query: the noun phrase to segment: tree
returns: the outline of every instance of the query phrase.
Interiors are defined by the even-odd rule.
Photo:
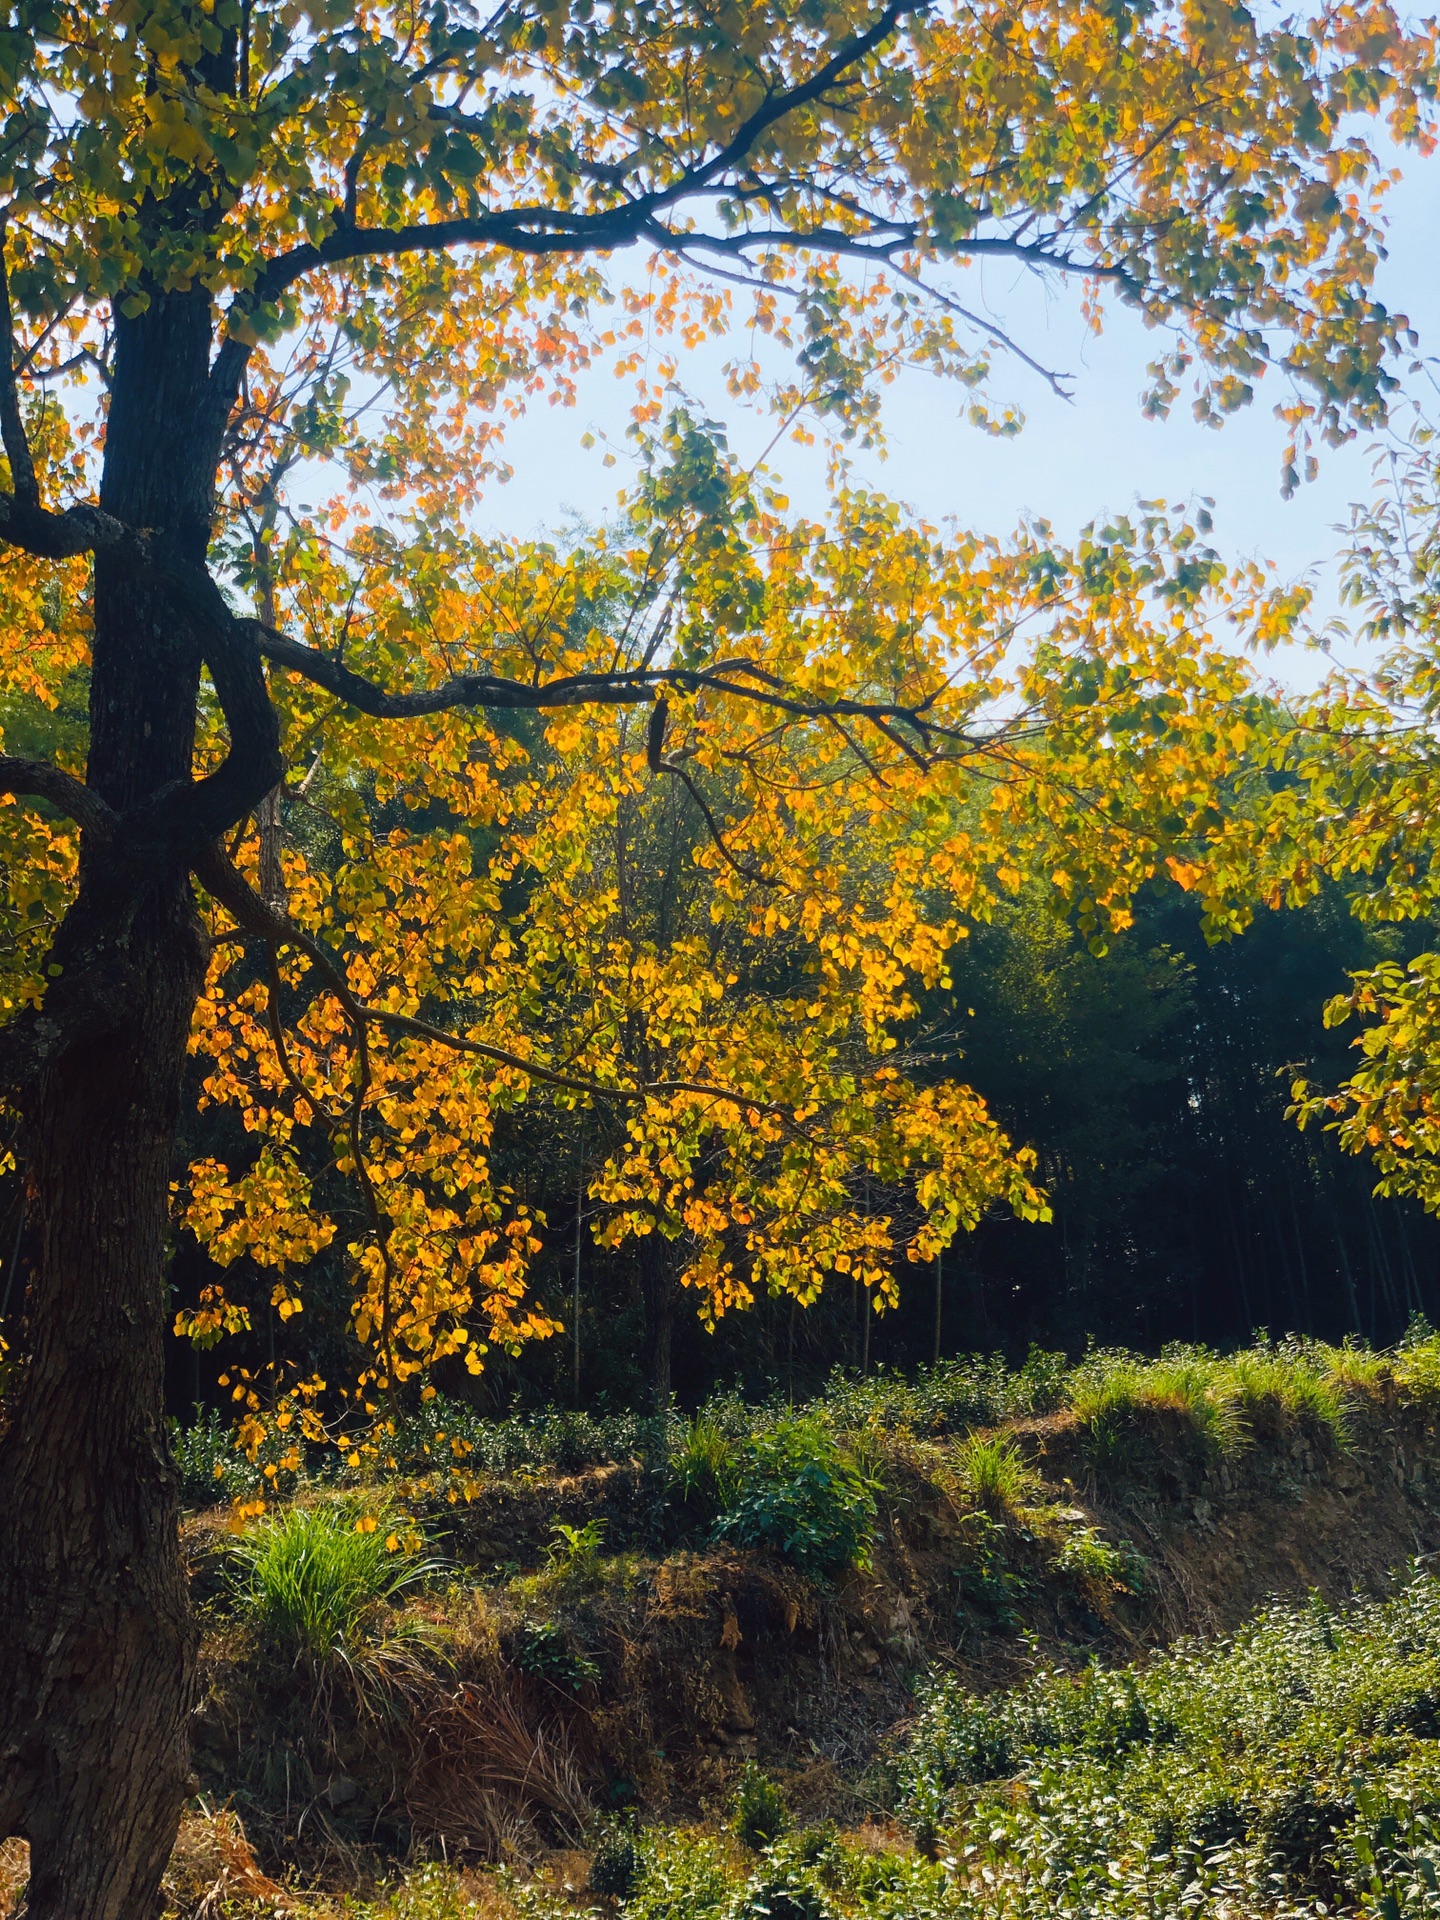
[[[1417,415],[1406,454],[1385,461],[1373,505],[1354,509],[1344,579],[1347,599],[1363,611],[1362,636],[1383,646],[1377,664],[1367,671],[1337,671],[1295,718],[1283,760],[1292,775],[1254,825],[1255,862],[1275,894],[1304,897],[1332,877],[1344,884],[1358,919],[1392,933],[1409,922],[1432,935],[1436,916],[1434,719],[1440,625],[1440,474],[1433,426]],[[1390,956],[1352,971],[1350,990],[1329,1000],[1325,1025],[1337,1028],[1357,1014],[1365,1023],[1353,1043],[1363,1062],[1329,1088],[1297,1077],[1292,1112],[1300,1125],[1322,1124],[1348,1153],[1370,1157],[1378,1173],[1376,1195],[1411,1197],[1432,1213],[1440,1211],[1440,954],[1426,950],[1405,959]],[[1240,891],[1234,858],[1223,863],[1210,882],[1233,913]]]
[[[0,500],[11,682],[30,674],[28,642],[89,662],[84,775],[56,761],[4,757],[9,852],[36,863],[0,1072],[23,1128],[29,1272],[20,1356],[0,1447],[1,1831],[30,1839],[35,1920],[140,1914],[150,1903],[181,1805],[192,1644],[159,1414],[167,1191],[185,1048],[210,957],[191,879],[252,938],[301,952],[326,983],[353,1061],[352,1150],[361,1180],[367,1047],[378,1031],[456,1050],[464,1031],[425,1035],[285,913],[276,882],[273,793],[307,743],[282,731],[283,686],[319,689],[345,725],[419,722],[395,754],[446,750],[455,782],[481,780],[462,748],[465,715],[652,703],[657,692],[738,732],[851,726],[878,779],[984,751],[973,685],[952,695],[942,643],[805,629],[779,662],[733,651],[746,618],[643,628],[652,648],[511,602],[512,624],[470,629],[464,522],[508,396],[552,382],[607,345],[597,317],[617,286],[594,262],[636,246],[661,263],[634,276],[613,334],[726,325],[736,278],[750,291],[741,314],[795,350],[797,377],[776,403],[813,406],[843,434],[872,430],[873,380],[902,357],[932,363],[981,388],[988,348],[946,264],[996,257],[1081,276],[1135,304],[1173,339],[1151,385],[1163,409],[1195,362],[1201,411],[1229,411],[1270,364],[1288,381],[1295,451],[1383,416],[1402,325],[1370,296],[1378,163],[1340,123],[1381,110],[1402,138],[1422,132],[1434,49],[1379,6],[1336,6],[1307,28],[1264,31],[1240,8],[1043,5],[978,12],[903,0],[733,7],[518,0],[489,14],[277,0],[25,1],[0,41],[8,113],[0,146],[5,291],[0,303],[0,425],[11,484]],[[262,558],[278,529],[303,521],[318,553],[330,534],[294,491],[329,457],[387,509],[351,539],[392,582],[320,651],[277,624]],[[1093,744],[1105,711],[1155,727],[1153,763],[1194,685],[1135,702],[1131,664],[1104,651],[1109,542],[1100,542],[1078,658],[1048,656],[1034,684],[1042,711]],[[1184,828],[1196,782],[1078,906],[1097,929]],[[411,628],[410,564],[463,619]],[[236,875],[223,844],[259,812],[258,891]],[[1184,626],[1196,560],[1154,573]],[[1018,811],[1043,814],[1058,785],[1019,782]],[[377,1207],[367,1272],[386,1265]]]

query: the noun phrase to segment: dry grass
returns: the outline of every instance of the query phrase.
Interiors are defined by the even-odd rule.
[[[573,1736],[559,1720],[534,1714],[518,1691],[497,1681],[462,1684],[430,1709],[416,1728],[418,1751],[405,1792],[406,1812],[414,1827],[453,1848],[495,1860],[532,1859],[542,1844],[542,1828],[576,1841],[594,1817]]]
[[[19,1898],[28,1880],[29,1866],[29,1848],[26,1842],[16,1839],[0,1841],[0,1915],[8,1916],[15,1912]]]
[[[168,1920],[221,1920],[253,1908],[272,1914],[296,1913],[296,1904],[286,1890],[262,1871],[236,1814],[227,1807],[214,1813],[185,1813],[163,1884],[164,1910]]]
[[[233,1920],[251,1910],[269,1915],[298,1913],[298,1907],[286,1890],[261,1870],[237,1816],[227,1808],[214,1813],[188,1811],[183,1817],[161,1890],[165,1920]],[[21,1902],[29,1873],[29,1848],[25,1842],[13,1839],[0,1843],[0,1916],[23,1914]],[[317,1920],[322,1920],[318,1910],[306,1909]]]

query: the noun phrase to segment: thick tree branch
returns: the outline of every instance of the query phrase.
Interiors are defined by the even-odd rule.
[[[500,677],[477,674],[458,675],[434,688],[394,694],[344,666],[341,662],[256,621],[247,622],[260,653],[275,664],[296,673],[370,717],[382,719],[409,718],[458,709],[557,707],[590,703],[629,704],[642,702],[651,697],[643,680],[601,672],[569,676],[539,688]]]
[[[11,493],[0,493],[0,541],[42,558],[67,559],[90,553],[122,553],[144,561],[151,555],[148,535],[127,525],[86,502],[57,513],[23,502]]]
[[[724,145],[665,184],[592,212],[534,203],[443,221],[416,223],[396,228],[361,228],[356,221],[355,186],[363,142],[352,157],[343,204],[336,209],[334,229],[318,243],[308,242],[270,260],[232,311],[236,320],[271,307],[296,282],[314,270],[358,260],[485,243],[530,256],[616,250],[644,237],[657,238],[671,252],[709,243],[700,236],[671,232],[659,217],[685,200],[728,194],[727,180],[768,132],[789,115],[858,80],[863,63],[881,49],[907,17],[927,12],[933,0],[889,0],[868,28],[847,40],[807,78],[767,95]],[[223,341],[212,370],[212,394],[228,411],[252,348],[236,332]],[[789,229],[770,236],[772,244],[791,247],[820,246],[869,258],[884,251],[850,232],[820,235]],[[431,116],[448,123],[457,120],[454,110],[436,106]],[[608,171],[617,182],[624,172],[613,168]]]
[[[277,713],[271,703],[251,622],[235,618],[208,574],[200,571],[177,581],[191,608],[206,614],[209,636],[202,649],[229,733],[229,747],[219,767],[198,781],[179,783],[160,792],[124,818],[124,847],[131,857],[181,859],[189,866],[218,837],[247,815],[279,781],[284,771]]]
[[[45,800],[83,828],[108,835],[115,827],[119,819],[103,798],[79,780],[50,763],[0,754],[0,792],[37,797]]]
[[[672,688],[683,693],[716,692],[801,719],[851,718],[873,723],[895,743],[894,727],[906,727],[927,752],[935,741],[957,742],[967,750],[982,749],[987,743],[930,718],[933,696],[913,703],[841,698],[826,700],[787,692],[773,676],[743,661],[721,662],[710,668],[639,667],[565,675],[546,682],[532,683],[479,674],[456,676],[436,687],[394,694],[321,652],[251,620],[257,648],[271,662],[298,674],[371,718],[402,719],[461,709],[545,710],[582,705],[635,705],[649,703],[657,689]],[[905,744],[902,749],[913,756],[916,750]]]
[[[20,408],[16,368],[16,346],[7,267],[4,257],[5,223],[0,219],[0,436],[10,467],[15,503],[26,508],[38,508],[40,501],[38,482]]]

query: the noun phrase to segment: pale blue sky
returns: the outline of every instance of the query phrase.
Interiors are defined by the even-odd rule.
[[[858,476],[937,520],[951,515],[967,526],[1003,535],[1025,511],[1045,516],[1064,538],[1098,515],[1128,509],[1137,498],[1215,498],[1215,542],[1227,556],[1271,559],[1287,578],[1317,567],[1318,608],[1334,613],[1334,526],[1370,489],[1376,443],[1364,440],[1322,455],[1320,478],[1286,502],[1279,483],[1283,430],[1271,411],[1278,396],[1262,383],[1255,404],[1217,430],[1196,425],[1183,399],[1166,422],[1146,421],[1138,404],[1146,362],[1155,357],[1164,337],[1147,332],[1134,315],[1112,310],[1099,338],[1080,325],[1076,287],[1044,286],[1019,270],[991,266],[980,283],[990,312],[1039,361],[1071,375],[1072,401],[1061,401],[1021,365],[997,363],[993,392],[1022,406],[1028,424],[1014,441],[996,441],[965,424],[963,391],[919,372],[904,376],[886,395],[888,458],[857,454]],[[556,526],[568,510],[594,521],[609,514],[626,469],[603,466],[601,450],[583,451],[582,435],[596,429],[621,442],[633,391],[604,370],[583,379],[574,409],[535,408],[510,434],[507,450],[515,478],[491,492],[484,518],[498,529],[527,534]],[[1380,290],[1391,306],[1408,313],[1421,336],[1421,354],[1440,353],[1440,160],[1411,157],[1391,201],[1390,257],[1381,267]],[[681,378],[717,418],[728,420],[737,451],[756,453],[771,429],[740,414],[725,394],[717,371],[725,355],[704,352],[682,367]],[[823,498],[821,460],[786,444],[773,455],[798,509],[815,510]],[[1309,680],[1320,662],[1275,663],[1285,679]]]

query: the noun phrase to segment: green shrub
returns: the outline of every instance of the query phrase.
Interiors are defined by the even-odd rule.
[[[1020,1369],[1010,1368],[1001,1355],[963,1355],[918,1368],[913,1377],[883,1369],[864,1377],[838,1368],[812,1405],[837,1431],[851,1432],[872,1424],[886,1431],[908,1430],[918,1435],[960,1435],[978,1427],[992,1427],[1009,1418],[1053,1411],[1064,1403],[1068,1362],[1065,1355],[1033,1346]]]
[[[738,1837],[747,1845],[757,1850],[773,1845],[789,1827],[789,1815],[781,1789],[754,1761],[746,1763],[732,1796],[732,1826]]]
[[[596,1662],[573,1648],[563,1628],[554,1621],[544,1620],[525,1623],[521,1629],[515,1663],[521,1671],[547,1682],[563,1692],[578,1696],[586,1687],[599,1683],[602,1671]]]
[[[592,1856],[588,1880],[590,1891],[602,1897],[625,1900],[634,1893],[640,1881],[642,1870],[642,1857],[634,1834],[629,1828],[617,1825],[604,1830],[597,1838]]]
[[[345,1901],[346,1920],[475,1920],[474,1900],[458,1870],[438,1863],[426,1863],[407,1875],[402,1883],[369,1902]],[[250,1904],[227,1901],[216,1910],[221,1915],[252,1913],[256,1910]],[[203,1914],[210,1910],[208,1901],[200,1910]],[[286,1911],[278,1906],[272,1911]]]
[[[570,1474],[591,1466],[634,1459],[646,1464],[663,1461],[674,1440],[677,1423],[673,1414],[630,1412],[607,1414],[560,1408],[544,1408],[499,1419],[486,1418],[464,1404],[439,1394],[393,1421],[379,1459],[384,1468],[409,1472],[451,1468],[462,1462],[468,1470],[502,1474],[550,1468]]]
[[[736,1491],[715,1524],[715,1534],[745,1547],[771,1547],[811,1577],[827,1577],[870,1564],[876,1517],[875,1488],[826,1426],[813,1415],[784,1416],[752,1436],[738,1451]]]
[[[676,1833],[647,1835],[641,1848],[641,1871],[637,1887],[623,1908],[627,1920],[719,1920],[728,1914],[734,1892],[734,1881],[721,1845],[711,1838]]]
[[[332,1502],[310,1507],[293,1506],[255,1522],[230,1550],[231,1582],[235,1605],[271,1644],[295,1660],[317,1668],[333,1661],[347,1662],[385,1637],[385,1611],[443,1569],[443,1562],[403,1550],[394,1516],[359,1513],[348,1503]]]

